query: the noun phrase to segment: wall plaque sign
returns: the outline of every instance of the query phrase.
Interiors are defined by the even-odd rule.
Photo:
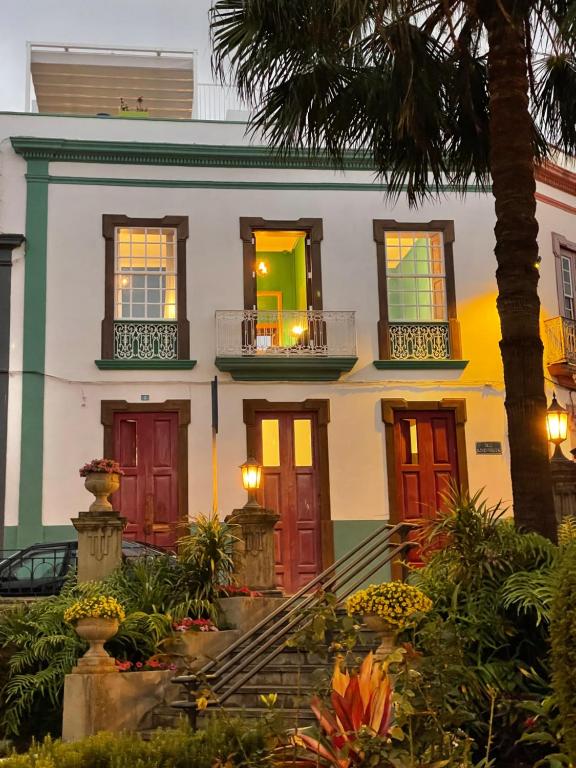
[[[487,454],[498,455],[502,454],[502,443],[497,441],[487,441],[483,442],[476,442],[476,454]]]

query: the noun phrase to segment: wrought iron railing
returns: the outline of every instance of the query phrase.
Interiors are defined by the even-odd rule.
[[[318,605],[325,593],[334,593],[342,606],[347,598],[392,561],[403,558],[411,548],[417,546],[416,541],[402,541],[418,526],[407,523],[401,523],[394,526],[387,524],[378,529],[302,588],[196,673],[177,677],[174,682],[182,684],[187,692],[187,699],[174,702],[172,706],[186,711],[194,728],[196,724],[198,690],[208,682],[211,692],[210,705],[221,706],[263,669],[282,653],[290,636],[311,624],[314,619],[314,607]]]
[[[570,365],[576,366],[576,322],[562,317],[554,317],[545,321],[546,352],[547,362],[550,364],[564,362]]]
[[[178,358],[178,327],[176,322],[124,321],[114,321],[114,358],[120,360],[173,360]]]
[[[450,347],[449,323],[389,323],[390,353],[391,359],[404,360],[443,360],[450,359],[451,352]]]
[[[292,355],[350,357],[356,357],[355,313],[351,311],[289,310],[282,311],[266,310],[224,310],[216,312],[217,355],[223,357],[263,355]]]

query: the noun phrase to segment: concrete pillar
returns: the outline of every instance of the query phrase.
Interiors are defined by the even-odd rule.
[[[276,585],[275,563],[274,527],[280,517],[273,511],[260,507],[248,506],[241,509],[234,510],[226,520],[232,528],[232,532],[237,538],[234,548],[235,576],[239,584],[267,595],[281,595]]]
[[[559,523],[567,516],[576,516],[576,462],[569,460],[563,456],[552,457],[550,464],[551,470],[554,502],[557,521]]]
[[[121,565],[122,555],[122,534],[127,522],[126,518],[120,517],[119,512],[95,513],[83,510],[72,522],[78,533],[78,582],[84,582],[104,579]]]

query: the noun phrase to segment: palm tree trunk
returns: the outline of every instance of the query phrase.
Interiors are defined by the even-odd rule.
[[[488,56],[491,134],[491,167],[496,216],[496,245],[498,296],[497,305],[500,318],[502,338],[500,345],[504,371],[514,510],[516,524],[555,540],[556,528],[545,422],[546,404],[543,368],[543,345],[540,337],[537,258],[538,254],[535,191],[533,132],[528,106],[528,84],[525,41],[522,23],[504,18],[502,5],[490,1],[491,13],[485,21],[488,32],[489,52]],[[512,16],[514,2],[504,2]]]

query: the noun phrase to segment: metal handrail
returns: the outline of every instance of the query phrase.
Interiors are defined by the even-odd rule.
[[[296,627],[306,628],[313,618],[303,616],[303,611],[309,608],[320,599],[315,588],[321,586],[323,592],[331,590],[338,593],[339,603],[351,594],[367,579],[396,557],[416,545],[412,542],[395,543],[390,540],[395,536],[404,534],[415,526],[409,523],[401,523],[393,526],[386,524],[364,539],[345,555],[335,562],[259,622],[246,633],[205,665],[195,674],[179,676],[173,680],[187,687],[206,679],[215,679],[211,692],[217,693],[235,678],[235,682],[219,695],[218,703],[222,703],[283,651],[286,643],[278,643]],[[190,709],[195,709],[195,701],[175,702],[173,706]],[[242,659],[238,658],[235,653],[242,646]],[[259,658],[254,667],[249,666]],[[217,676],[211,672],[217,668]]]
[[[388,540],[393,535],[402,533],[410,524],[401,523],[394,526],[386,524],[364,539],[347,553],[336,561],[299,590],[282,604],[267,615],[244,635],[229,646],[208,663],[196,674],[181,676],[177,679],[183,683],[187,679],[196,680],[198,676],[207,674],[212,667],[216,666],[225,658],[231,654],[241,646],[251,637],[256,636],[261,639],[260,631],[275,618],[280,614],[284,614],[297,603],[300,610],[303,606],[301,599],[315,587],[324,581],[328,575],[336,571],[344,565],[368,544],[383,533],[388,532]],[[332,583],[325,583],[324,588],[332,586]],[[367,554],[373,553],[371,548]],[[313,594],[308,596],[313,599]]]
[[[303,619],[302,615],[296,615],[283,627],[274,626],[273,636],[249,655],[244,657],[242,663],[231,672],[219,679],[212,689],[215,694],[238,675],[239,671],[249,666],[257,657],[271,648],[271,653],[246,672],[242,677],[228,687],[218,698],[218,703],[221,704],[240,689],[246,682],[269,663],[284,650],[284,644],[276,642],[288,634],[290,630],[298,626],[303,630],[313,622],[313,616]],[[416,545],[409,543],[405,543],[397,546],[383,561],[379,562],[366,576],[369,576],[376,572],[404,550]],[[355,591],[364,580],[364,577],[352,585],[341,598],[340,602]]]

